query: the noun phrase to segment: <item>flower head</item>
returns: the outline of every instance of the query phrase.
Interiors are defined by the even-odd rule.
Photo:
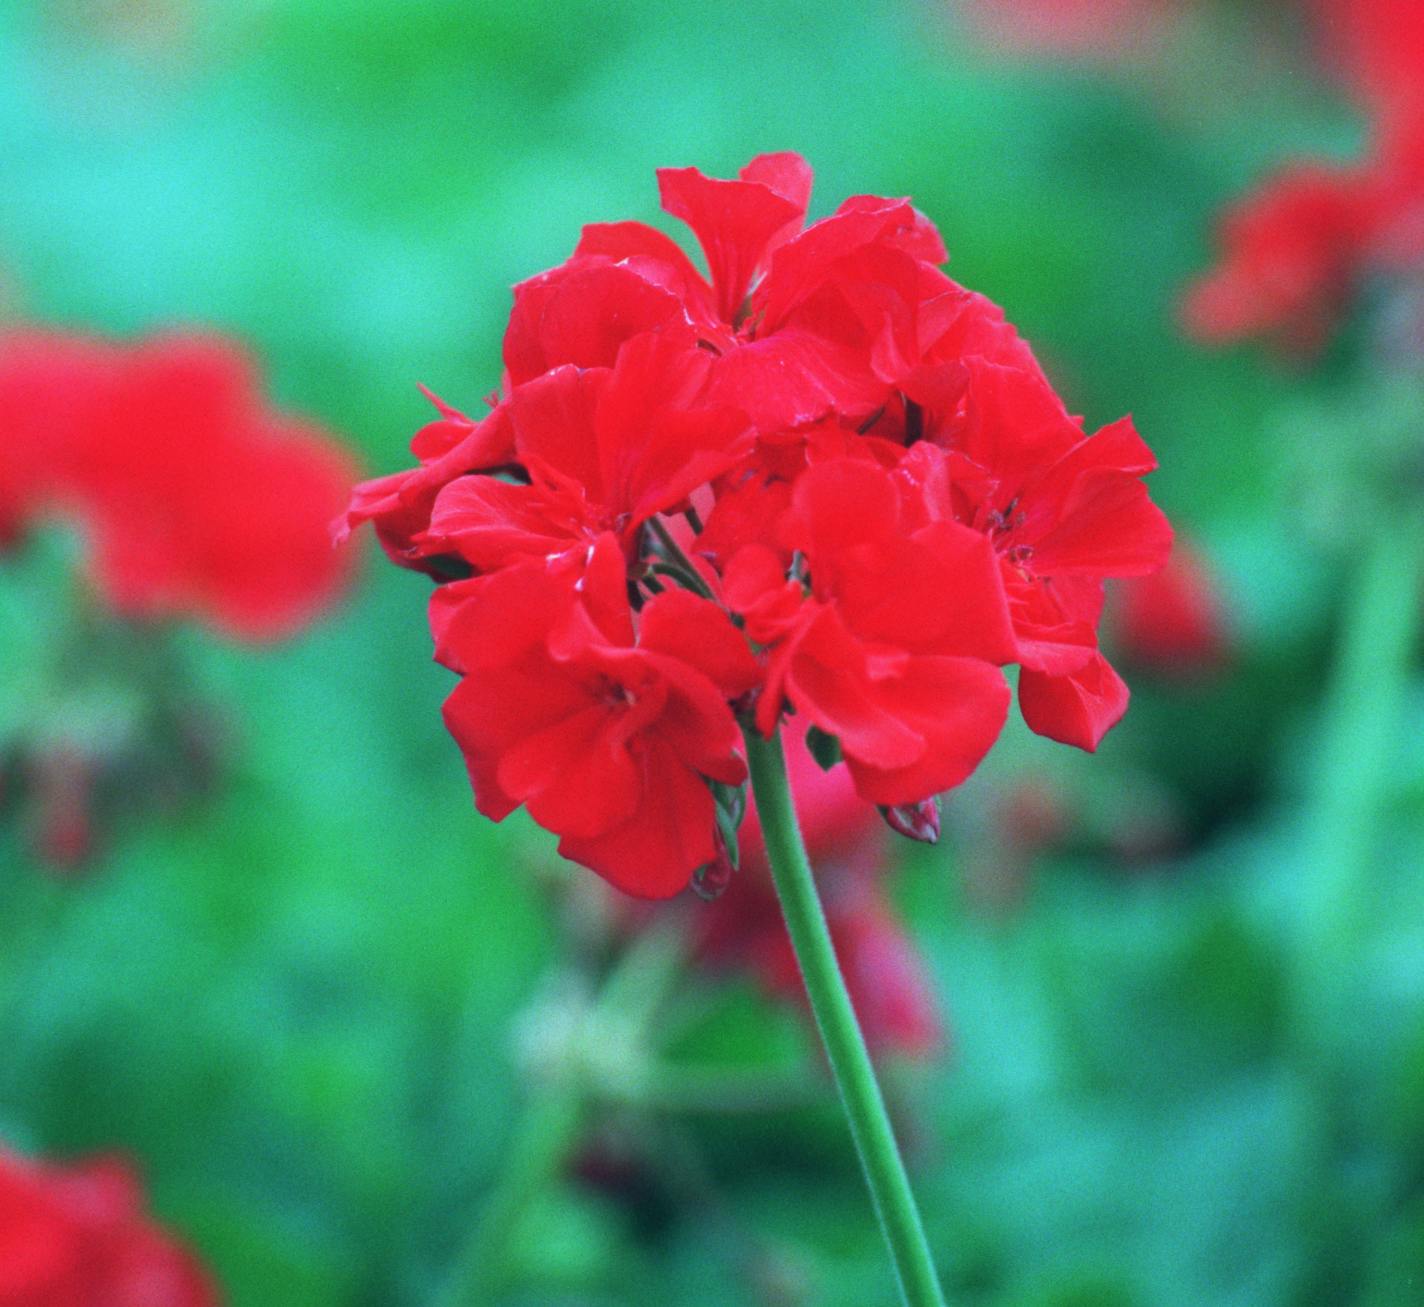
[[[994,304],[947,278],[939,233],[907,200],[858,195],[806,226],[811,171],[798,155],[760,155],[728,181],[686,167],[659,171],[663,208],[692,229],[705,258],[704,272],[665,234],[633,221],[589,226],[568,261],[515,287],[500,391],[480,423],[447,409],[415,438],[416,467],[360,487],[340,531],[370,519],[392,558],[441,582],[429,610],[438,658],[461,678],[445,709],[482,811],[497,820],[520,805],[561,839],[560,850],[628,891],[652,898],[726,879],[745,774],[738,726],[771,735],[785,720],[818,731],[862,803],[887,807],[899,829],[929,835],[932,796],[965,780],[995,742],[1011,700],[1001,667],[1021,663],[1020,703],[1034,730],[1091,749],[1126,707],[1126,690],[1096,648],[1103,577],[1146,573],[1165,559],[1171,531],[1140,483],[1155,462],[1127,420],[1090,437],[1055,395],[1028,347]],[[884,961],[885,917],[870,900],[847,927]]]

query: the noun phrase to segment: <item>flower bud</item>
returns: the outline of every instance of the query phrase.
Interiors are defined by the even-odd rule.
[[[916,803],[892,806],[881,805],[879,809],[886,823],[893,831],[914,841],[933,845],[938,841],[941,829],[941,804],[939,796],[935,795]]]

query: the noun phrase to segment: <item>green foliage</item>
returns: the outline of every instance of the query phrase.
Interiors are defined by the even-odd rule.
[[[948,802],[941,848],[907,852],[900,894],[950,1017],[952,1050],[931,1065],[887,1070],[952,1301],[982,1307],[1402,1305],[1424,1281],[1424,751],[1424,699],[1410,698],[1358,918],[1349,1022],[1301,1034],[1295,926],[1313,910],[1303,844],[1345,547],[1383,515],[1348,496],[1367,450],[1407,467],[1418,397],[1393,383],[1362,404],[1249,354],[1201,352],[1175,326],[1174,298],[1204,260],[1215,207],[1289,146],[1348,141],[1352,128],[1274,67],[1248,77],[1241,20],[1201,28],[1156,78],[987,61],[934,6],[562,4],[313,0],[91,6],[34,0],[0,12],[0,309],[117,333],[202,321],[251,340],[279,398],[341,431],[375,472],[395,469],[427,411],[417,380],[468,410],[496,385],[508,285],[565,257],[584,220],[657,216],[653,166],[689,162],[725,174],[760,149],[802,149],[818,168],[817,213],[848,192],[910,193],[944,230],[958,278],[1003,302],[1093,424],[1131,409],[1162,461],[1153,492],[1222,569],[1237,642],[1228,672],[1187,688],[1136,677],[1133,713],[1095,758],[1071,757],[1015,726],[987,769]],[[438,711],[449,680],[429,662],[422,582],[371,559],[346,607],[302,641],[254,653],[186,632],[177,658],[204,699],[226,706],[229,739],[217,792],[170,815],[120,814],[100,861],[67,885],[44,879],[11,821],[0,830],[0,1136],[54,1154],[121,1148],[140,1157],[160,1213],[203,1249],[238,1307],[429,1303],[496,1189],[530,1084],[530,997],[570,968],[586,983],[602,974],[613,936],[532,826],[480,821]],[[841,1123],[801,1016],[747,986],[679,971],[653,1023],[663,1105],[604,1104],[599,1125],[632,1161],[616,1183],[554,1179],[515,1221],[504,1274],[508,1304],[667,1302],[851,1304],[885,1301],[887,1269]],[[63,547],[0,571],[0,746],[53,687]],[[1006,850],[991,817],[1006,788],[1030,778],[1065,796],[1077,833],[1048,858]],[[807,1091],[762,1111],[715,1111],[727,1077],[752,1073]],[[1302,523],[1286,439],[1324,476]],[[1143,857],[1144,823],[1156,813],[1171,834]]]

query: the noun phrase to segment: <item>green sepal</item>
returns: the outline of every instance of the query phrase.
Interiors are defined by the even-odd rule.
[[[805,741],[812,756],[822,770],[828,771],[843,760],[841,745],[838,737],[827,733],[813,725],[808,728]]]

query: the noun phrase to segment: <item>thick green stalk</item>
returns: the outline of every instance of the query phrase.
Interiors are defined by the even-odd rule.
[[[1298,1038],[1307,1049],[1319,1051],[1339,1033],[1347,1019],[1364,913],[1377,864],[1374,847],[1381,807],[1388,790],[1411,661],[1420,622],[1421,573],[1424,569],[1424,527],[1396,522],[1369,544],[1353,574],[1310,800],[1304,855],[1305,913],[1299,938],[1297,985]]]
[[[889,1249],[905,1303],[912,1307],[944,1307],[944,1300],[925,1233],[872,1064],[838,964],[794,810],[779,732],[766,741],[750,726],[744,731],[754,794],[777,893],[879,1221]]]

